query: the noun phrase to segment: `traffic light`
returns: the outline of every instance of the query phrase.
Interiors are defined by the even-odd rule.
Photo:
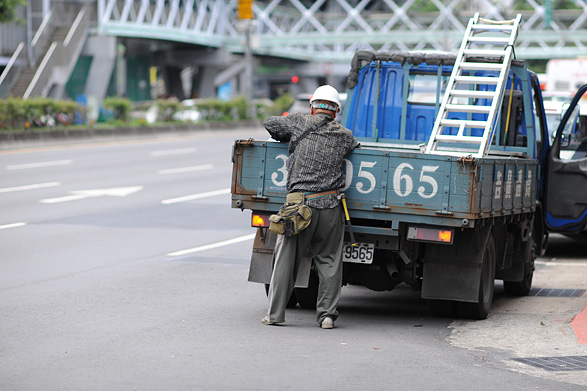
[[[253,4],[253,0],[238,0],[237,11],[237,18],[240,19],[253,19],[253,12],[252,8]]]

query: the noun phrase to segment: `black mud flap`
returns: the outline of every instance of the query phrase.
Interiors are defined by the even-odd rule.
[[[423,281],[421,297],[425,299],[438,299],[477,303],[479,298],[479,292],[482,269],[483,255],[491,230],[491,223],[482,227],[455,232],[455,239],[452,245],[440,245],[432,244],[426,246],[426,253],[424,259]]]
[[[274,257],[281,247],[277,244],[284,236],[274,234],[267,229],[258,229],[254,242],[249,271],[248,281],[266,284],[270,284],[272,275],[274,261]],[[309,254],[301,259],[295,286],[297,288],[307,288],[309,284],[312,260]]]
[[[259,228],[257,231],[254,242],[249,271],[248,281],[260,283],[269,284],[271,280],[273,265],[273,256],[277,235],[273,234],[267,229]]]

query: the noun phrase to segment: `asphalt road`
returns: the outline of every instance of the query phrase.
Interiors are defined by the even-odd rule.
[[[569,322],[587,305],[587,297],[554,298],[533,296],[512,300],[497,286],[494,309],[487,320],[478,322],[432,318],[417,292],[401,287],[391,292],[377,293],[356,286],[344,287],[339,310],[341,315],[334,330],[322,330],[315,324],[313,312],[297,308],[287,312],[287,325],[267,327],[259,323],[267,307],[263,286],[246,282],[253,233],[248,214],[230,208],[231,145],[236,138],[267,138],[259,128],[130,139],[98,140],[86,144],[28,145],[0,151],[0,249],[0,390],[349,390],[362,389],[385,390],[578,390],[587,388],[587,371],[548,372],[512,360],[519,357],[587,356],[587,347],[578,341]],[[558,289],[587,289],[585,243],[558,237],[538,263],[534,287]]]

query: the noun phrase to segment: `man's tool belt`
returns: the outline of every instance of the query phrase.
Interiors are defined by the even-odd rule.
[[[280,209],[278,214],[271,215],[269,219],[270,223],[269,228],[271,232],[288,236],[297,235],[311,223],[311,211],[309,207],[304,204],[304,193],[300,192],[287,194],[286,202]]]

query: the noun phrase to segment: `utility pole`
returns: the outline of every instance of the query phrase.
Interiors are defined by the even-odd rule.
[[[238,0],[237,17],[240,32],[245,34],[245,84],[244,88],[248,106],[248,114],[251,119],[256,119],[256,112],[255,105],[253,101],[254,78],[253,67],[253,58],[251,46],[251,31],[254,14],[252,8],[253,4],[253,0]]]
[[[26,7],[27,27],[27,54],[29,66],[33,67],[35,65],[35,61],[34,56],[32,44],[33,38],[32,13],[32,6],[31,1],[27,1]]]

